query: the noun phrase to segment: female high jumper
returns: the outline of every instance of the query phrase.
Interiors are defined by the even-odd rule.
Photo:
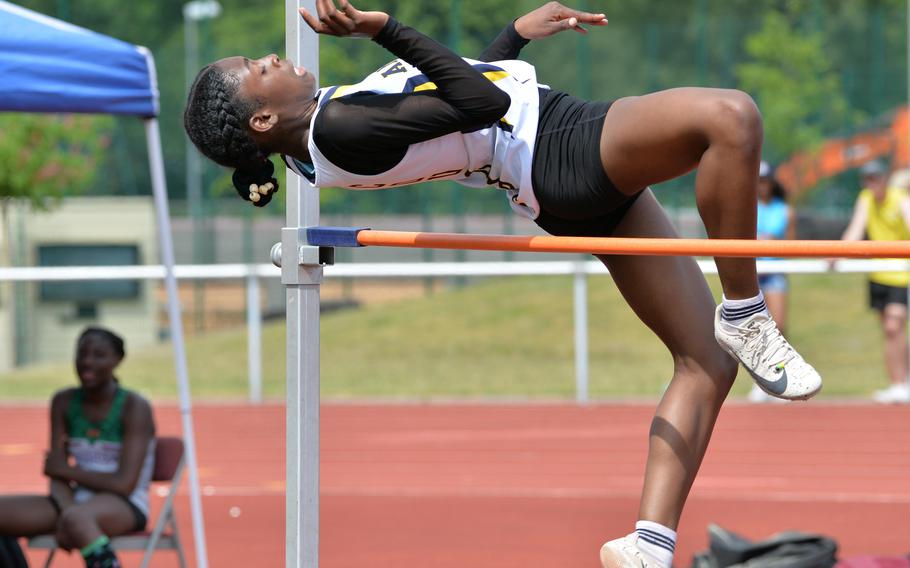
[[[588,102],[538,83],[534,66],[516,59],[524,45],[568,29],[585,33],[583,25],[606,26],[605,15],[579,12],[553,1],[511,22],[477,60],[465,59],[383,12],[358,10],[346,0],[316,0],[316,16],[301,9],[301,16],[316,33],[346,37],[368,37],[398,57],[356,84],[318,89],[312,74],[273,54],[255,60],[237,56],[220,60],[201,70],[190,90],[184,121],[187,134],[202,153],[219,164],[236,169],[233,179],[241,197],[260,207],[268,203],[278,187],[268,155],[279,152],[290,169],[316,186],[370,190],[435,180],[452,180],[471,186],[502,190],[514,210],[553,235],[674,238],[678,235],[648,186],[696,171],[697,206],[710,238],[749,239],[756,238],[756,192],[763,134],[760,113],[748,95],[731,89],[681,88],[607,102]],[[759,291],[754,259],[715,258],[723,290],[723,304],[716,306],[702,273],[692,258],[645,256],[600,256],[632,309],[665,343],[674,361],[674,375],[655,412],[636,531],[602,546],[603,567],[670,568],[680,515],[708,444],[715,421],[741,362],[762,390],[782,399],[808,399],[822,387],[819,375],[780,334]]]

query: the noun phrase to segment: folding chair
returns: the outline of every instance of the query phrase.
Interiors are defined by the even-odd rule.
[[[180,540],[173,506],[176,493],[182,478],[185,463],[184,456],[184,447],[182,439],[174,437],[157,437],[156,442],[155,460],[152,481],[157,482],[168,483],[167,496],[151,532],[145,531],[115,537],[111,539],[112,548],[116,551],[128,550],[133,551],[144,551],[141,568],[148,568],[153,553],[157,550],[173,550],[177,553],[180,568],[187,568],[183,547]],[[29,539],[29,548],[50,550],[44,568],[50,567],[58,546],[53,535],[42,535]]]

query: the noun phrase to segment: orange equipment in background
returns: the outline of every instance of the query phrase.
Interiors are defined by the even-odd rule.
[[[824,179],[835,176],[875,159],[884,158],[889,160],[893,170],[910,165],[910,116],[907,107],[901,107],[892,113],[890,121],[883,127],[864,131],[848,137],[827,139],[819,148],[795,154],[777,167],[776,174],[777,178],[789,193],[795,196],[815,186]]]

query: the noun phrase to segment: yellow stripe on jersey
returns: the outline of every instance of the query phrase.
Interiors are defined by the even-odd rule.
[[[356,85],[342,85],[338,86],[334,93],[332,93],[330,99],[335,99],[340,97],[352,89]]]
[[[434,82],[427,82],[422,84],[415,87],[414,92],[429,90],[435,90],[438,88]]]
[[[483,73],[484,77],[485,77],[492,82],[495,82],[508,77],[508,73],[504,71],[488,71]],[[416,92],[430,90],[435,90],[439,87],[433,82],[429,81],[414,87],[413,91]],[[336,94],[331,98],[335,98]]]
[[[484,76],[491,81],[494,82],[508,77],[508,73],[505,71],[488,71],[483,73]]]

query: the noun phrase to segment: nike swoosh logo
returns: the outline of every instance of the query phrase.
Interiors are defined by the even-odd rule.
[[[768,393],[780,395],[784,393],[788,386],[788,379],[786,369],[783,370],[780,377],[773,381],[769,381],[759,376],[747,368],[747,370],[759,386]]]

